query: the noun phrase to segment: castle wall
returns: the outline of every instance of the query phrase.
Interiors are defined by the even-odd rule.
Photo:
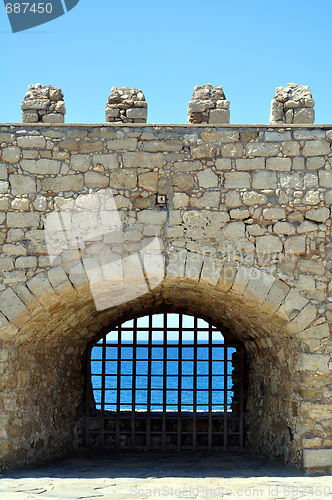
[[[246,413],[247,449],[273,459],[282,457],[285,462],[309,468],[332,467],[331,373],[332,369],[330,324],[332,311],[330,299],[331,259],[331,211],[332,190],[331,155],[332,127],[311,125],[245,126],[110,124],[104,125],[4,124],[0,126],[0,326],[2,393],[0,398],[1,416],[1,462],[3,466],[43,460],[77,448],[81,443],[81,425],[83,417],[84,355],[87,342],[97,338],[102,327],[161,306],[164,301],[173,307],[210,318],[230,329],[247,347],[249,389]],[[46,216],[80,195],[89,195],[110,187],[123,224],[127,251],[135,254],[157,236],[162,243],[165,272],[163,282],[141,297],[105,310],[96,311],[86,275],[67,253],[57,267],[51,267],[44,231]],[[91,243],[91,252],[98,253],[98,239]],[[105,244],[116,245],[111,239]]]

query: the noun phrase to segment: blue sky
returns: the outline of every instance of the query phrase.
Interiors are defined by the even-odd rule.
[[[15,34],[11,32],[4,5],[0,4],[1,87],[0,98],[0,122],[21,122],[20,104],[30,83],[50,84],[62,88],[65,96],[67,110],[66,123],[104,123],[104,107],[112,86],[128,86],[142,89],[148,102],[148,123],[187,123],[187,105],[195,85],[207,83],[223,86],[226,96],[231,102],[231,123],[268,123],[269,107],[276,87],[291,82],[309,85],[316,103],[316,123],[332,123],[330,22],[332,17],[332,4],[330,0],[275,2],[263,0],[208,0],[204,3],[200,0],[169,0],[165,2],[146,0],[127,0],[122,2],[110,0],[80,0],[79,4],[65,15],[39,27]]]

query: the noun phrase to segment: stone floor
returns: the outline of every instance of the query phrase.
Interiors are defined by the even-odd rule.
[[[159,453],[155,455],[144,455],[137,453],[122,453],[111,457],[99,454],[92,456],[85,453],[34,468],[11,471],[0,474],[0,500],[25,500],[29,499],[52,500],[105,499],[150,499],[161,498],[178,499],[193,498],[198,500],[218,498],[232,499],[245,498],[257,498],[269,500],[310,499],[332,499],[332,475],[323,475],[309,476],[302,472],[292,469],[270,464],[242,455],[206,454],[202,453],[196,454]]]

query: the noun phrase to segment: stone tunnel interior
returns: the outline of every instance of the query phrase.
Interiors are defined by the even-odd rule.
[[[182,313],[191,316],[197,316],[219,328],[230,332],[232,340],[245,346],[244,448],[248,453],[296,465],[301,464],[301,424],[299,408],[299,376],[295,369],[297,352],[296,338],[288,332],[286,320],[266,306],[247,300],[233,291],[182,278],[165,280],[161,285],[143,297],[102,312],[95,310],[89,287],[83,284],[80,288],[64,288],[55,301],[52,297],[47,317],[42,316],[46,310],[36,307],[33,322],[23,324],[16,350],[11,350],[9,361],[13,368],[12,380],[7,382],[6,389],[12,402],[9,427],[13,443],[6,448],[8,462],[22,464],[65,455],[85,445],[86,389],[86,354],[89,343],[99,341],[104,331],[135,317],[160,313],[166,309],[171,313]]]

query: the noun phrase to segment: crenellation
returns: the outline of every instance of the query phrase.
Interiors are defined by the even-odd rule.
[[[294,83],[289,83],[287,87],[277,87],[275,95],[271,103],[270,122],[272,124],[286,123],[287,124],[314,124],[315,114],[314,109],[315,102],[312,98],[311,92],[309,86],[298,85]]]
[[[41,122],[46,123],[64,123],[64,117],[66,113],[66,110],[64,102],[64,97],[61,89],[53,87],[50,85],[45,86],[38,83],[34,85],[29,85],[29,89],[24,100],[21,104],[22,114],[22,123],[37,123]]]
[[[213,86],[209,84],[204,85],[197,85],[194,89],[193,94],[188,106],[188,123],[199,124],[203,123],[216,124],[226,124],[230,123],[230,113],[229,109],[230,103],[226,98],[222,86]]]
[[[147,104],[143,92],[140,90],[135,88],[121,87],[123,88],[112,87],[110,95],[107,102],[105,110],[106,122],[109,123],[115,122],[130,123],[146,123],[147,119]]]

